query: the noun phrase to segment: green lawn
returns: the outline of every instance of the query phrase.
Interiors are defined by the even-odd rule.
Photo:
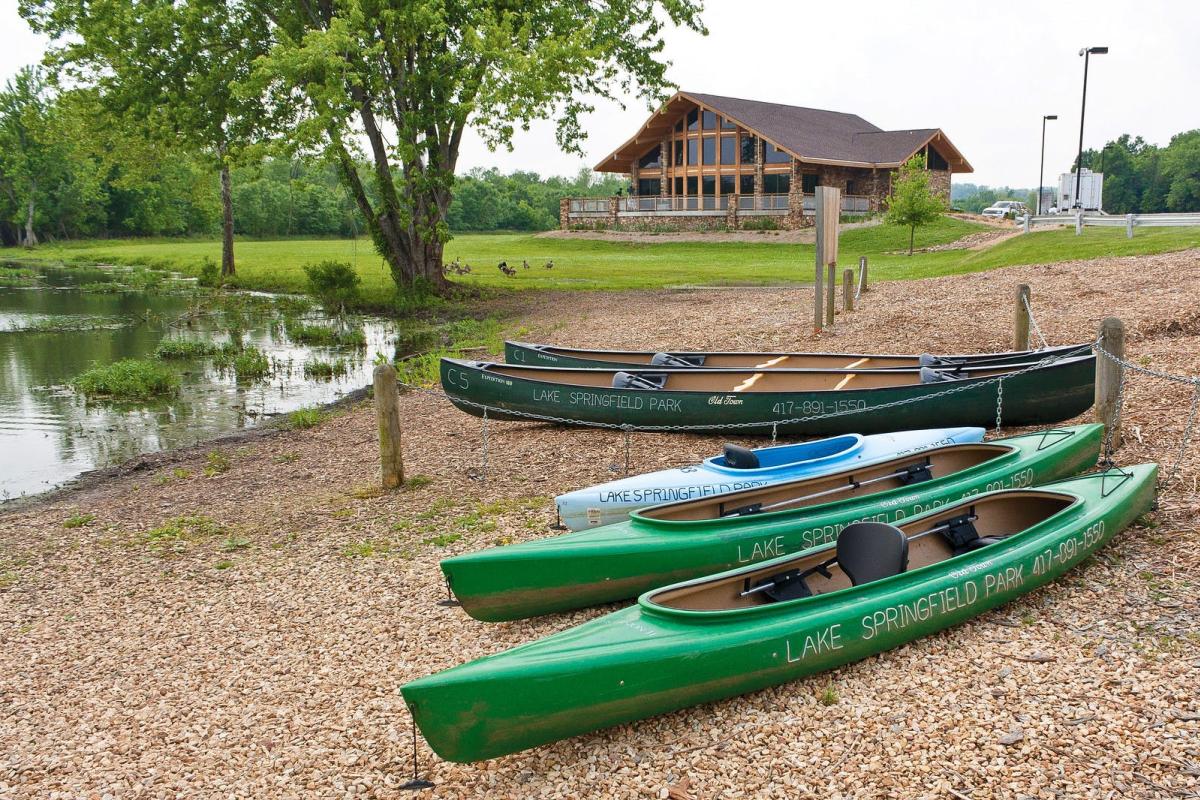
[[[811,282],[814,256],[813,245],[781,244],[765,233],[761,242],[672,242],[632,243],[575,239],[541,238],[527,234],[458,235],[446,247],[446,261],[457,257],[474,268],[471,274],[454,280],[477,287],[508,289],[646,289],[680,285],[779,284]],[[841,236],[839,262],[855,267],[861,255],[868,255],[874,280],[910,279],[990,269],[995,267],[1117,255],[1145,254],[1200,247],[1200,228],[1141,229],[1131,241],[1121,229],[1088,229],[1078,238],[1072,229],[1046,231],[1015,237],[987,250],[938,252],[906,256],[907,230],[886,226],[849,230]],[[395,294],[390,276],[367,240],[309,240],[237,241],[238,284],[247,288],[276,291],[303,291],[303,264],[330,258],[354,263],[363,278],[363,294],[375,305],[388,305]],[[2,250],[0,258],[81,261],[161,266],[197,275],[205,259],[219,260],[220,244],[214,240],[109,240],[43,246],[33,251]],[[917,233],[917,247],[952,242],[982,226],[947,217]],[[519,272],[509,279],[495,267],[502,259]],[[549,258],[555,262],[552,271],[542,267]],[[528,260],[532,269],[522,269],[522,260]]]

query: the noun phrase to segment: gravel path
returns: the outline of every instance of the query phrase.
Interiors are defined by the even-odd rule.
[[[489,480],[468,478],[479,465],[480,423],[433,398],[405,394],[407,474],[431,481],[387,496],[376,491],[375,420],[370,405],[355,406],[311,431],[285,433],[227,445],[228,470],[199,452],[0,515],[0,797],[410,797],[397,788],[410,774],[410,722],[398,690],[406,680],[569,627],[604,612],[605,608],[490,626],[435,603],[445,595],[436,562],[449,554],[548,534],[554,493],[613,476],[624,455],[619,434],[493,422]],[[956,628],[830,673],[475,765],[441,763],[420,743],[422,771],[437,797],[729,797],[1144,798],[1195,797],[1200,790],[1200,617],[1196,596],[1200,583],[1200,442],[1195,442],[1150,526],[1131,528],[1100,556],[1053,585]],[[1040,266],[877,286],[832,330],[814,341],[810,333],[811,294],[801,290],[543,295],[520,299],[525,337],[579,345],[957,351],[1007,347],[1014,285],[1030,282],[1038,319],[1052,343],[1092,339],[1100,318],[1116,313],[1130,325],[1130,356],[1171,372],[1200,374],[1200,250],[1174,254]],[[1174,459],[1189,398],[1186,388],[1137,379],[1129,386],[1124,463]],[[717,437],[645,435],[633,438],[634,468],[646,470],[712,453]],[[828,688],[837,696],[832,706],[818,702]]]

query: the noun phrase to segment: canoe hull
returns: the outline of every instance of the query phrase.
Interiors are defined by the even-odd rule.
[[[721,368],[754,367],[760,364],[772,364],[770,368],[795,366],[797,362],[816,359],[829,368],[845,368],[860,361],[863,369],[905,369],[920,366],[920,356],[903,354],[813,353],[711,351],[663,351],[684,359],[700,362],[696,368]],[[505,361],[510,364],[550,367],[604,368],[646,368],[655,352],[649,351],[593,350],[505,340]],[[1039,359],[1051,353],[1070,350],[1074,345],[1037,351],[1016,351],[968,354],[951,354],[935,356],[948,362],[975,365],[999,365],[1026,362]]]
[[[1014,445],[1015,452],[956,475],[847,501],[829,503],[794,511],[696,522],[664,522],[636,515],[628,521],[601,528],[470,553],[441,561],[441,567],[456,598],[471,617],[484,621],[498,622],[624,600],[665,584],[718,572],[829,544],[847,524],[864,520],[895,522],[985,491],[1022,488],[1073,475],[1097,463],[1104,426],[1091,424],[1061,429],[1064,434],[1029,434],[992,442]]]
[[[712,430],[731,429],[739,435],[772,434],[832,435],[853,432],[866,434],[935,427],[994,426],[997,420],[997,386],[983,378],[928,384],[915,383],[884,388],[781,392],[650,391],[553,383],[528,377],[488,372],[488,363],[442,359],[441,384],[452,404],[468,414],[496,419],[546,421],[564,424],[667,430]],[[1002,422],[1010,426],[1043,425],[1070,419],[1091,407],[1094,399],[1094,355],[1068,359],[1003,379]],[[952,388],[954,393],[929,398]]]
[[[822,602],[820,597],[733,613],[664,612],[643,596],[638,605],[532,643],[412,682],[401,690],[426,740],[442,758],[462,762],[492,758],[594,730],[760,689],[853,662],[962,622],[1050,582],[1092,554],[1152,506],[1157,469],[1143,464],[1122,484],[1114,473],[1066,481],[1046,490],[1075,496],[1082,502],[1006,542],[956,558],[952,562],[890,578],[888,587]],[[1106,481],[1116,487],[1104,498],[1099,490]]]
[[[846,454],[825,458],[795,461],[778,466],[755,469],[734,469],[718,465],[719,456],[691,466],[659,471],[608,482],[563,494],[555,498],[560,523],[571,530],[582,530],[616,523],[627,519],[631,511],[661,503],[692,499],[817,475],[852,466],[865,465],[896,456],[948,444],[983,441],[984,429],[980,427],[962,427],[905,431],[857,438],[857,447],[849,448]],[[822,441],[755,450],[759,454],[818,446]]]

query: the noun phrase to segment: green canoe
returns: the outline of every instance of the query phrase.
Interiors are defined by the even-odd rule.
[[[911,369],[923,366],[940,368],[1027,363],[1052,356],[1078,352],[1080,345],[1069,345],[1037,350],[938,355],[928,354],[805,353],[793,352],[705,351],[649,351],[586,349],[505,340],[505,361],[510,364],[550,367],[613,368],[647,368],[651,367],[761,369],[803,368],[808,369]]]
[[[440,383],[451,402],[466,413],[498,419],[530,419],[576,424],[652,430],[737,428],[741,433],[826,435],[853,432],[862,434],[948,426],[991,426],[997,420],[998,378],[1004,375],[1002,417],[1006,425],[1040,425],[1063,421],[1084,412],[1093,403],[1095,359],[1088,346],[1079,347],[1080,355],[1051,357],[1045,362],[958,368],[951,372],[928,368],[884,370],[782,369],[675,369],[629,370],[532,367],[442,358]]]
[[[496,757],[582,733],[764,688],[868,657],[961,622],[1046,584],[1089,556],[1153,505],[1157,465],[1148,464],[1071,479],[1037,489],[1003,490],[974,497],[904,521],[899,528],[865,522],[844,531],[836,545],[838,562],[830,564],[834,546],[648,592],[633,606],[557,634],[411,682],[401,689],[417,725],[437,755],[459,763]]]
[[[826,475],[648,508],[632,514],[629,520],[599,528],[457,556],[440,562],[449,585],[468,615],[484,621],[509,620],[631,598],[652,588],[831,543],[845,525],[862,520],[893,522],[987,490],[1027,487],[1075,474],[1097,463],[1104,425],[1090,424],[1049,430],[983,443],[950,445]],[[737,509],[757,506],[760,510],[734,515]]]

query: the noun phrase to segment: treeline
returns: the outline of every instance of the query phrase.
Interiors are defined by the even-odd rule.
[[[971,183],[955,183],[951,189],[951,204],[954,209],[976,214],[1000,200],[1018,200],[1026,203],[1031,209],[1035,207],[1036,199],[1036,190],[1023,188],[1016,189],[1005,186],[993,187]]]
[[[95,93],[84,89],[54,93],[37,69],[21,71],[0,93],[0,245],[71,239],[150,236],[209,236],[219,234],[222,222],[218,165],[213,157],[174,145],[170,136],[148,136],[145,131],[124,126],[104,110]],[[231,170],[234,228],[237,235],[265,238],[295,236],[348,236],[366,233],[367,226],[333,164],[318,157],[286,157],[268,144],[258,148]],[[601,177],[584,168],[572,178],[542,177],[529,171],[502,175],[496,169],[474,170],[457,180],[447,220],[452,231],[543,230],[557,227],[560,198],[615,194],[622,183],[613,176]],[[373,188],[367,161],[358,164],[369,193]]]
[[[1115,214],[1173,212],[1177,213],[1200,212],[1200,128],[1175,135],[1165,148],[1145,142],[1142,138],[1125,134],[1107,143],[1103,149],[1083,151],[1082,166],[1104,174],[1103,197],[1102,203],[1105,211]]]

